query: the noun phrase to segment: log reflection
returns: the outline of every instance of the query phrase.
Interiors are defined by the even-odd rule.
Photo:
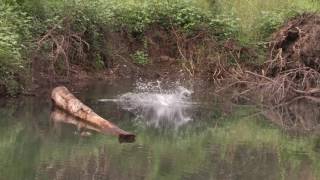
[[[54,108],[51,113],[50,116],[51,121],[53,121],[54,125],[54,127],[56,127],[60,124],[70,124],[76,127],[78,131],[81,136],[88,136],[91,134],[90,131],[93,131],[107,135],[114,135],[113,129],[103,128],[101,128],[93,124],[86,122],[81,119],[71,115],[62,110],[58,108]],[[121,133],[118,137],[120,143],[127,142],[125,143],[130,143],[135,141],[135,136],[126,136],[128,135],[122,136]]]

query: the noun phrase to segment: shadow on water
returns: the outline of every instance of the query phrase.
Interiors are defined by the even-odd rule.
[[[92,127],[85,125],[79,125],[72,121],[60,123],[56,121],[49,121],[50,113],[50,101],[45,99],[25,98],[10,101],[0,102],[0,179],[95,179],[171,179],[278,179],[320,179],[320,138],[314,135],[302,136],[288,134],[269,124],[259,116],[249,116],[257,110],[247,106],[235,106],[226,112],[225,106],[214,101],[209,97],[210,92],[199,92],[195,87],[191,99],[206,106],[196,105],[186,115],[192,119],[177,128],[165,123],[161,126],[145,123],[143,117],[137,118],[136,112],[123,109],[120,103],[110,102],[99,102],[98,99],[117,99],[120,95],[135,91],[131,82],[120,84],[104,84],[94,85],[77,96],[103,117],[107,117],[121,127],[137,133],[137,142],[126,144],[120,144],[116,138],[99,133]]]

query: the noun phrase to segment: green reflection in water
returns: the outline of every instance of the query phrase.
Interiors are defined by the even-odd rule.
[[[22,103],[8,102],[0,108],[0,169],[1,179],[118,179],[206,179],[320,179],[320,145],[319,137],[313,135],[305,136],[296,136],[290,135],[266,123],[262,118],[250,116],[252,109],[244,107],[237,108],[229,115],[216,115],[214,120],[199,120],[186,125],[178,131],[170,129],[158,129],[145,126],[135,121],[118,121],[121,127],[134,131],[137,135],[137,142],[130,144],[119,144],[116,138],[96,133],[89,137],[81,137],[75,134],[76,128],[65,124],[54,126],[48,119],[50,110],[48,102],[41,103],[35,100],[27,100]]]

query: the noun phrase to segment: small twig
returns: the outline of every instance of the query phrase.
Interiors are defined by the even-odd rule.
[[[244,72],[258,77],[259,77],[267,80],[272,82],[276,82],[270,78],[269,78],[265,76],[254,73],[250,71],[246,71]]]

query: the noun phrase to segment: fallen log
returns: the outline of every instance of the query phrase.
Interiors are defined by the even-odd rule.
[[[89,124],[103,131],[109,132],[110,134],[115,135],[119,137],[119,141],[121,142],[125,140],[127,142],[131,142],[135,140],[135,135],[131,133],[125,131],[121,129],[109,121],[106,120],[98,115],[90,108],[84,104],[71,93],[67,88],[63,86],[60,86],[53,89],[51,96],[54,106],[55,106],[63,110],[76,118],[80,119],[84,122]]]

